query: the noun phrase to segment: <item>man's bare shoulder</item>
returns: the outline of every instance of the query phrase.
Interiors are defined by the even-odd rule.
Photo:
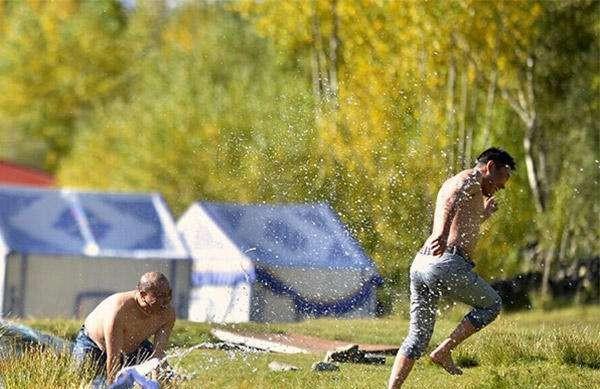
[[[135,291],[129,291],[127,292],[122,292],[116,293],[108,297],[99,304],[99,308],[101,307],[104,312],[109,311],[113,312],[116,316],[123,308],[127,309],[128,306],[135,302]]]
[[[127,305],[129,305],[132,298],[131,292],[119,292],[111,295],[104,299],[87,317],[85,321],[86,328],[94,328],[98,326],[102,326],[107,323],[113,323],[118,320],[124,310],[127,310]]]
[[[116,293],[108,297],[105,301],[109,301],[112,305],[117,305],[121,306],[125,304],[129,303],[135,300],[135,291],[128,291],[126,292],[122,292]]]
[[[472,169],[468,169],[462,171],[446,180],[441,188],[446,191],[456,191],[460,190],[469,193],[474,193],[480,189],[480,182],[477,180],[476,175]]]

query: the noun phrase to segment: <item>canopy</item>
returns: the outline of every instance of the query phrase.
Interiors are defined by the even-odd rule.
[[[154,258],[186,259],[190,257],[177,232],[171,215],[162,197],[157,194],[104,193],[69,190],[28,188],[11,186],[0,186],[0,252],[12,251],[27,254],[79,255],[98,257]]]
[[[258,270],[260,279],[266,275],[263,270],[274,270],[286,268],[307,269],[325,269],[330,270],[351,269],[358,270],[377,284],[381,282],[380,278],[373,263],[340,221],[331,207],[325,203],[278,205],[248,205],[225,203],[197,202],[183,215],[178,224],[181,232],[185,236],[195,261],[193,277],[193,285],[219,284],[230,285],[244,281],[254,281]]]
[[[260,265],[271,267],[283,267],[341,269],[374,269],[374,265],[339,220],[333,210],[326,204],[258,205],[248,205],[213,203],[204,202],[199,204],[212,219],[227,235],[243,253]]]

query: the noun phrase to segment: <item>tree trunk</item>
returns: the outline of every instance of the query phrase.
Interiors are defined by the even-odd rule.
[[[553,261],[555,248],[554,243],[551,248],[546,252],[544,256],[543,269],[542,286],[541,293],[543,301],[547,301],[549,296],[549,288],[550,274],[551,266]]]
[[[425,88],[417,88],[418,100],[418,127],[423,129],[425,113],[427,109],[426,107],[425,100],[426,93]],[[418,65],[419,83],[426,78],[428,64],[427,61],[427,52],[422,49],[419,50],[418,58],[419,58]]]
[[[332,32],[329,41],[329,100],[336,111],[339,107],[339,101],[338,103],[339,92],[338,75],[341,44],[339,36],[339,16],[337,10],[338,0],[333,0],[331,6],[332,28]]]
[[[484,148],[487,148],[489,141],[491,126],[492,122],[494,105],[496,92],[497,80],[497,73],[494,69],[490,77],[489,85],[486,98],[486,108],[483,127],[482,129],[483,135],[483,142]]]
[[[546,163],[547,159],[547,148],[544,143],[544,139],[540,139],[538,142],[537,153],[539,170],[540,194],[541,198],[545,204],[548,197],[548,193],[547,192],[548,188],[547,165]]]
[[[460,85],[461,94],[460,99],[460,115],[458,123],[458,134],[459,162],[460,170],[465,169],[466,163],[465,156],[466,152],[467,140],[466,125],[467,127],[468,87],[468,75],[466,69],[463,69],[461,74]]]
[[[473,143],[476,120],[477,114],[478,102],[477,83],[473,87],[473,92],[472,96],[470,100],[470,105],[468,118],[466,132],[465,158],[466,164],[465,168],[472,167],[474,164],[474,160],[472,156],[473,152]],[[473,67],[471,68],[477,73],[477,68]],[[475,81],[476,83],[479,77],[476,74]]]
[[[523,140],[524,153],[528,179],[530,188],[532,192],[536,211],[540,214],[545,211],[545,203],[542,192],[537,165],[535,163],[535,158],[533,152],[532,141],[533,135],[537,128],[537,121],[533,120],[527,127]]]
[[[322,115],[322,103],[324,98],[323,77],[323,65],[321,50],[321,38],[317,6],[316,1],[312,1],[312,36],[313,42],[312,46],[311,69],[313,94],[315,101],[315,115],[318,121]]]
[[[448,69],[446,110],[446,117],[447,131],[449,142],[447,158],[447,165],[450,167],[452,175],[455,170],[455,152],[454,152],[456,140],[455,129],[455,114],[454,95],[456,76],[456,66],[453,59],[451,59]]]
[[[516,99],[507,89],[501,89],[503,98],[508,102],[511,107],[518,115],[526,126],[525,133],[523,137],[523,145],[525,161],[530,189],[531,189],[536,210],[540,214],[544,212],[546,208],[544,190],[546,182],[542,181],[545,176],[545,172],[539,170],[544,167],[536,163],[536,157],[534,154],[533,142],[536,137],[539,127],[535,106],[535,96],[533,83],[534,61],[530,56],[527,61],[527,65],[526,80],[524,85],[520,85],[517,91]]]
[[[318,56],[316,52],[316,49],[313,45],[312,50],[311,61],[311,67],[312,85],[313,95],[315,102],[315,116],[318,121],[321,117],[321,99],[319,75],[319,68],[320,66]]]
[[[561,265],[566,261],[567,255],[567,250],[571,236],[571,234],[570,221],[569,221],[563,231],[561,238],[560,247],[559,245],[558,258],[559,262]]]

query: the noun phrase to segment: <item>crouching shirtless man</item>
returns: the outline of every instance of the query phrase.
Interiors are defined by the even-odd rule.
[[[165,355],[164,351],[175,321],[175,313],[170,304],[171,300],[171,292],[169,281],[162,273],[154,272],[142,274],[136,290],[113,294],[101,302],[87,317],[76,338],[72,354],[76,364],[80,366],[87,361],[92,363],[98,374],[105,374],[108,385],[114,381],[116,375],[122,367],[138,364],[148,359],[155,357],[161,358]],[[147,339],[154,335],[154,345]]]
[[[423,353],[429,342],[434,328],[437,304],[440,297],[462,302],[474,307],[456,328],[430,355],[432,361],[442,367],[451,374],[463,374],[451,359],[451,350],[470,336],[493,321],[501,310],[501,298],[492,287],[473,271],[475,264],[470,258],[479,234],[480,223],[496,211],[494,193],[503,188],[515,167],[514,159],[505,151],[494,147],[486,150],[479,156],[475,167],[461,172],[444,182],[437,196],[432,233],[414,259],[410,271],[410,321],[408,334],[399,350],[394,363],[387,388],[399,388],[408,376],[415,362]]]

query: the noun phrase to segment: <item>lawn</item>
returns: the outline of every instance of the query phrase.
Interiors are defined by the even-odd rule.
[[[424,358],[418,362],[405,387],[414,388],[591,388],[600,387],[600,307],[590,307],[503,314],[490,326],[466,341],[455,353],[455,358],[466,372],[461,376],[450,376]],[[188,388],[384,388],[394,359],[388,356],[386,365],[371,366],[367,365],[342,364],[339,372],[314,373],[310,370],[311,364],[321,359],[324,355],[245,354],[238,352],[198,350],[171,362],[179,371],[195,374],[194,378],[179,387]],[[351,342],[399,344],[407,331],[407,319],[399,316],[369,320],[313,320],[300,323],[280,324],[242,324],[223,326],[230,330],[303,334]],[[0,363],[0,374],[4,379],[6,388],[38,387],[39,383],[53,382],[53,387],[78,387],[82,379],[66,372],[60,365],[68,363],[52,356],[45,355]],[[172,339],[174,347],[187,347],[200,342],[212,340],[209,325],[179,321],[176,326]],[[27,320],[26,324],[67,337],[72,337],[80,323],[70,320]],[[439,319],[430,346],[437,344],[453,327],[463,313],[459,308],[445,312]],[[267,366],[272,361],[288,362],[297,366],[302,370],[283,373],[271,372]],[[36,368],[36,364],[42,364],[45,368]]]

